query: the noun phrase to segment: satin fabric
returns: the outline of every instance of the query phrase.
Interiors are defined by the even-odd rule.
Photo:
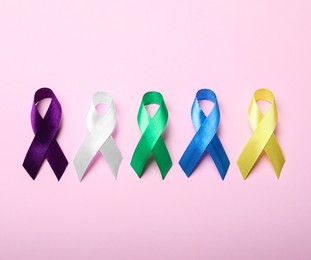
[[[277,124],[278,116],[276,104],[275,99],[273,94],[270,90],[266,89],[260,89],[255,92],[250,104],[248,111],[248,116],[250,124],[254,132],[244,148],[237,161],[238,166],[244,179],[248,176],[262,152],[264,151],[267,155],[272,164],[275,172],[278,178],[280,177],[281,171],[285,162],[284,156],[280,146],[274,134],[275,129]],[[257,104],[258,100],[264,100],[271,103],[271,105],[269,109],[264,116]]]
[[[172,165],[172,162],[169,153],[162,137],[162,134],[166,126],[168,119],[168,112],[162,95],[158,92],[151,91],[144,94],[138,113],[137,119],[138,123],[142,136],[139,141],[133,154],[131,162],[131,165],[139,177],[141,177],[143,173],[144,168],[148,159],[149,155],[152,154],[160,170],[163,179],[165,178],[168,172]],[[152,119],[145,107],[145,106],[158,103],[159,107]]]
[[[31,114],[31,123],[35,136],[24,159],[23,166],[31,177],[35,179],[44,160],[46,158],[59,181],[68,165],[68,162],[59,145],[56,140],[56,135],[60,127],[62,111],[61,106],[52,90],[48,88],[42,88],[37,90],[34,97]],[[37,103],[46,98],[51,98],[51,103],[43,119],[37,109]]]
[[[217,135],[220,119],[219,107],[216,95],[211,89],[200,89],[197,93],[192,106],[191,114],[192,120],[196,133],[179,161],[181,167],[189,178],[197,166],[206,154],[210,154],[215,164],[222,179],[224,180],[230,164],[228,157]],[[199,103],[200,100],[208,100],[214,103],[214,105],[207,117],[202,110]]]
[[[91,162],[99,150],[108,164],[115,178],[117,177],[119,167],[123,158],[120,151],[115,142],[112,136],[112,134],[116,126],[117,117],[115,107],[111,95],[104,92],[98,92],[94,94],[87,116],[87,127],[90,133],[85,139],[79,149],[74,159],[74,165],[79,179],[82,180]],[[100,104],[106,104],[108,107],[106,113],[101,116],[97,111],[96,106]]]

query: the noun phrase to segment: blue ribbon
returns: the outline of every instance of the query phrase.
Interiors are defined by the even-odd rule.
[[[200,161],[208,151],[209,155],[210,154],[221,176],[223,181],[225,177],[230,164],[229,160],[221,143],[216,133],[218,128],[220,119],[220,115],[219,108],[216,95],[212,90],[208,89],[200,89],[197,93],[193,103],[191,112],[192,120],[196,133],[181,158],[179,162],[181,167],[188,177],[190,176],[197,166]],[[214,105],[211,111],[208,116],[205,115],[200,106],[199,103],[200,100],[208,100],[214,103]]]

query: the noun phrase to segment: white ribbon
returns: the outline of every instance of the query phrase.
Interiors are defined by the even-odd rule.
[[[79,149],[74,159],[74,165],[76,169],[78,176],[81,181],[92,160],[99,150],[105,159],[109,166],[116,179],[117,177],[118,169],[123,158],[112,136],[114,130],[116,125],[116,112],[112,98],[110,94],[103,92],[98,92],[94,94],[87,116],[87,126],[90,133],[85,139]],[[106,113],[102,116],[96,111],[96,106],[100,104],[104,104],[108,105],[108,109]]]

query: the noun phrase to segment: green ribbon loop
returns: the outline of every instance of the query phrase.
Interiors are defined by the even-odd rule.
[[[150,154],[152,154],[160,170],[163,179],[165,178],[168,172],[172,165],[172,162],[169,153],[162,137],[162,134],[166,126],[168,118],[168,113],[162,94],[158,92],[152,91],[144,94],[138,113],[137,119],[138,123],[142,136],[138,143],[136,147],[131,161],[131,165],[139,177],[141,177],[146,163],[148,159]],[[145,106],[158,103],[159,107],[152,119],[145,107]]]

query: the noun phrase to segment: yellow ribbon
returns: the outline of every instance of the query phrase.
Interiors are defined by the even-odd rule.
[[[282,168],[285,162],[284,156],[280,146],[274,134],[275,129],[277,124],[278,115],[274,95],[270,90],[266,89],[260,89],[255,92],[249,107],[248,112],[248,117],[252,128],[254,132],[253,134],[244,148],[237,161],[238,166],[241,172],[244,179],[246,179],[255,164],[262,152],[264,150],[273,166],[275,172],[278,178],[279,178]],[[269,109],[265,115],[263,115],[258,106],[256,102],[260,100],[264,100],[271,103],[271,105]]]

